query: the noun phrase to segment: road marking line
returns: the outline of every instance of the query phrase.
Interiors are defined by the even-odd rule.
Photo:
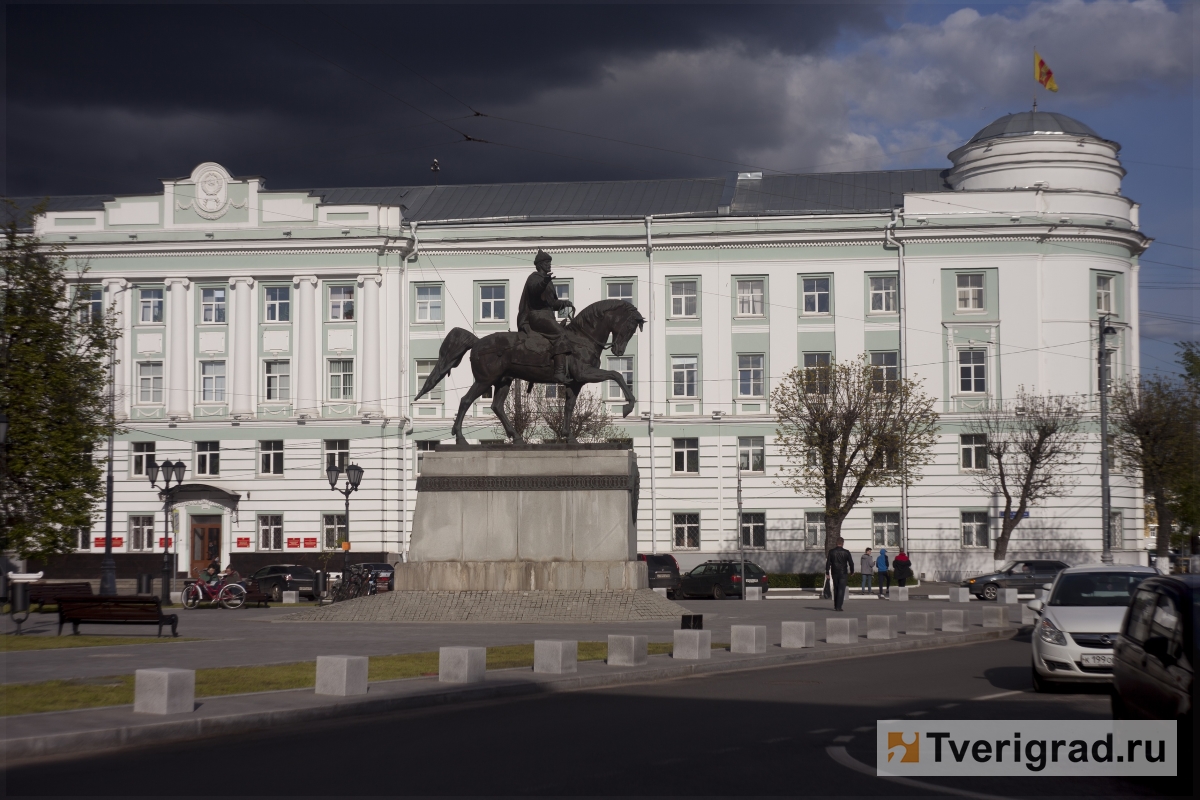
[[[869,726],[865,726],[859,727],[854,729],[855,732],[866,732],[876,730],[874,725]]]
[[[1028,693],[1026,690],[1015,690],[1013,691],[1008,691],[972,698],[975,701],[984,701],[1002,698],[1005,697]]]
[[[851,741],[855,738],[851,735],[841,735],[834,738],[833,742],[842,742],[842,743]]]
[[[936,707],[939,709],[948,709],[956,707],[960,704],[958,703],[948,703]]]
[[[830,732],[834,730],[830,728],[822,728],[824,729],[819,729],[808,731],[809,734],[820,734]]]
[[[905,716],[913,717],[925,715],[929,712],[925,711],[914,711],[912,712],[908,712]]]
[[[788,737],[778,737],[770,739],[764,740],[763,739],[763,743],[768,744],[772,744],[790,741],[793,737]]]
[[[847,768],[866,775],[925,790],[971,798],[978,800],[1010,800],[1006,797],[973,792],[939,785],[902,777],[877,775],[876,769],[868,766],[849,755],[845,747],[828,746],[825,751],[834,761]]]

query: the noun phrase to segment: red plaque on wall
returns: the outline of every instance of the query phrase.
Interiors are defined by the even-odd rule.
[[[300,548],[301,539],[299,538],[287,538],[287,548]]]
[[[159,539],[159,547],[166,549],[171,546],[172,546],[173,540],[169,538],[161,537]]]
[[[304,538],[304,548],[317,548],[317,538]]]
[[[94,545],[95,549],[103,549],[105,546],[105,538],[103,537],[95,538]],[[112,541],[114,548],[123,546],[124,542],[123,538],[118,537],[114,537]]]
[[[249,536],[244,538],[237,538],[236,542],[238,548],[246,548],[250,547],[250,540]]]

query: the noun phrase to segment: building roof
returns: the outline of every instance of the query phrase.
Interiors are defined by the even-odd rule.
[[[1068,116],[1053,112],[1031,111],[1006,115],[992,122],[973,136],[970,143],[988,139],[1021,136],[1039,133],[1048,133],[1087,136],[1098,139],[1104,139],[1087,125]]]

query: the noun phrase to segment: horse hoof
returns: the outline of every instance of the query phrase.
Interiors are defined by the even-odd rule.
[[[627,417],[633,412],[635,404],[633,403],[626,403],[623,407],[623,412],[622,417]]]

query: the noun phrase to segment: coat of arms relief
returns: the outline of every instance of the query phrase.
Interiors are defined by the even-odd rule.
[[[230,201],[228,197],[228,182],[226,177],[218,168],[208,168],[201,171],[195,180],[195,196],[186,203],[176,199],[176,209],[181,210],[193,209],[203,219],[216,220],[225,215],[230,207],[238,209],[243,208],[247,205],[246,201],[239,203]]]

